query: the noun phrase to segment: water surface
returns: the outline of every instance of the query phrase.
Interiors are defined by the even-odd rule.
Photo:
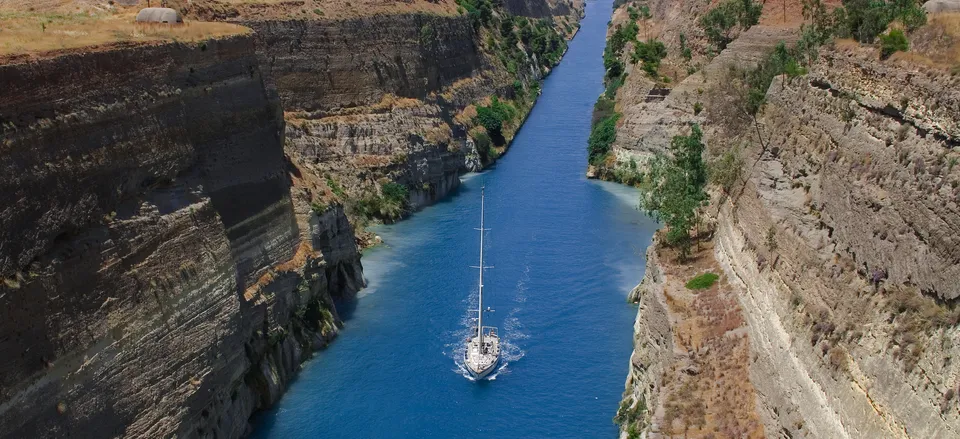
[[[585,180],[586,147],[592,106],[602,89],[602,50],[611,1],[599,0],[587,3],[587,15],[564,60],[546,80],[541,98],[506,155],[493,170],[468,176],[458,193],[398,224],[377,229],[387,244],[369,251],[362,257],[369,285],[350,306],[341,305],[347,324],[336,342],[309,362],[278,405],[255,420],[255,438],[614,438],[617,430],[611,421],[619,402],[628,366],[635,308],[624,301],[629,290],[643,277],[643,253],[656,226],[635,209],[636,195],[631,188]],[[465,378],[457,361],[470,324],[467,308],[475,307],[477,272],[468,266],[477,264],[480,185],[487,187],[486,264],[496,266],[485,274],[485,304],[497,310],[484,321],[500,327],[506,359],[492,379],[474,382]]]

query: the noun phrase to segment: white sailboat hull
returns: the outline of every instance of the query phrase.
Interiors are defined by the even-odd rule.
[[[467,341],[464,356],[464,365],[467,370],[469,375],[475,379],[481,379],[486,377],[494,371],[499,363],[500,359],[500,355],[499,338],[496,333],[496,328],[488,327],[484,327],[484,335],[481,342],[481,338],[474,338]]]
[[[496,368],[499,362],[498,358],[497,361],[490,366],[484,369],[478,371],[469,366],[466,367],[468,373],[473,379],[478,380],[485,378],[491,374]]]

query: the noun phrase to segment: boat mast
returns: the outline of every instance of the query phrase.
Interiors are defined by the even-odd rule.
[[[482,323],[483,307],[482,303],[483,281],[484,262],[483,261],[483,246],[484,224],[484,194],[485,188],[481,186],[481,212],[480,235],[480,256],[479,271],[480,269],[479,282],[478,319],[478,334],[481,351],[483,350],[483,334]]]

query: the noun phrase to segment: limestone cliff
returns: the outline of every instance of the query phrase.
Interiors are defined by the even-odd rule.
[[[276,402],[305,359],[336,336],[341,323],[334,300],[349,300],[364,284],[356,231],[371,216],[397,217],[383,213],[382,189],[394,181],[406,188],[404,206],[414,210],[448,193],[459,184],[459,174],[492,162],[507,144],[476,146],[484,131],[473,122],[479,105],[496,106],[493,95],[513,103],[512,119],[503,123],[505,141],[518,129],[537,96],[539,82],[563,53],[564,37],[572,36],[583,5],[549,3],[560,17],[536,21],[515,17],[498,8],[481,22],[457,11],[454,2],[363,2],[363,13],[328,2],[306,10],[303,2],[262,3],[207,0],[171,3],[192,18],[231,21],[252,28],[251,34],[186,43],[123,43],[2,58],[0,66],[4,87],[0,92],[0,202],[0,354],[0,437],[239,437],[249,433],[249,415]],[[515,23],[511,36],[496,25]]]
[[[363,284],[357,245],[341,208],[333,207],[318,214],[291,189],[291,176],[282,150],[284,124],[278,98],[266,89],[250,35],[196,43],[111,46],[5,63],[0,68],[5,86],[0,92],[0,118],[2,129],[0,195],[3,207],[0,224],[0,353],[0,437],[128,436],[240,437],[252,412],[275,401],[304,356],[336,334],[338,321],[331,297],[351,294]]]
[[[187,15],[240,23],[255,30],[257,51],[271,87],[277,90],[286,112],[287,130],[286,152],[291,161],[313,181],[309,188],[317,205],[344,202],[352,219],[360,223],[372,219],[393,220],[445,196],[459,185],[459,174],[487,166],[506,150],[510,139],[535,101],[540,82],[565,49],[564,37],[572,37],[583,9],[581,1],[516,1],[522,8],[492,6],[491,16],[470,15],[453,1],[415,2],[408,5],[372,2],[363,15],[318,2],[316,12],[302,13],[308,5],[240,3],[206,0],[182,6]],[[513,106],[519,114],[504,123],[506,143],[492,144],[474,120],[477,106],[487,105],[494,96]],[[390,182],[401,185],[405,194],[401,207],[386,199],[383,187]],[[526,26],[548,38],[542,42],[533,42],[521,31]],[[516,22],[516,31],[505,32],[503,23]],[[542,23],[521,16],[544,18]]]
[[[765,11],[760,24],[740,33],[727,48],[688,74],[676,74],[668,84],[634,69],[616,95],[616,109],[622,113],[611,157],[593,172],[604,178],[638,177],[646,158],[666,151],[671,138],[695,121],[703,126],[710,157],[735,151],[742,159],[742,173],[727,195],[717,190],[705,212],[710,232],[691,261],[680,263],[667,246],[655,243],[648,252],[647,277],[631,297],[640,303],[625,399],[617,415],[625,437],[658,437],[684,433],[690,437],[914,437],[957,437],[960,433],[956,355],[958,319],[956,278],[960,260],[954,242],[960,234],[958,145],[960,106],[955,69],[941,55],[955,37],[939,28],[943,17],[929,16],[930,24],[910,35],[915,49],[882,61],[878,49],[846,40],[827,44],[799,76],[774,78],[756,120],[738,110],[737,71],[749,71],[781,40],[789,45],[798,38],[797,24]],[[684,32],[695,64],[704,47],[698,45],[693,20],[669,21],[670,10],[699,8],[696,2],[650,3],[653,16],[646,23],[650,32],[663,37],[671,53],[681,54],[675,35]],[[721,274],[716,287],[694,293],[682,284],[705,270]],[[675,54],[664,61],[666,75],[675,75],[669,66],[689,62]],[[726,348],[711,339],[719,331],[725,343],[743,340]],[[762,424],[762,434],[752,427],[751,418]],[[711,375],[717,366],[725,371],[723,376]],[[731,404],[748,410],[725,411]]]

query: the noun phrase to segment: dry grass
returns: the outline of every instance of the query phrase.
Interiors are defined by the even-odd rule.
[[[438,0],[434,1],[420,0],[405,1],[385,0],[193,0],[190,6],[182,9],[203,14],[202,10],[236,10],[240,19],[249,20],[295,18],[293,19],[335,19],[350,18],[380,14],[423,13],[434,15],[458,15],[457,6],[454,0]],[[173,7],[178,7],[180,3],[186,4],[186,0],[172,0],[169,4]]]
[[[248,33],[249,29],[234,24],[224,23],[190,22],[179,26],[156,24],[148,25],[134,23],[135,12],[92,14],[86,13],[32,12],[0,10],[0,56],[20,55],[108,45],[119,43],[139,43],[159,41],[198,41],[230,35]]]
[[[745,324],[734,290],[723,278],[709,288],[695,292],[686,289],[683,282],[702,272],[723,272],[714,257],[713,242],[702,242],[702,248],[685,264],[676,264],[676,251],[668,248],[658,248],[665,281],[664,292],[673,327],[673,340],[677,361],[665,368],[661,398],[663,406],[660,433],[667,437],[706,438],[759,438],[764,436],[763,427],[755,410],[756,394],[749,377],[750,351],[749,341],[744,330]]]
[[[960,13],[941,13],[929,15],[927,24],[919,29],[909,34],[910,48],[909,52],[896,52],[889,58],[889,62],[924,67],[946,71],[960,71]],[[874,45],[864,45],[852,39],[836,39],[833,43],[835,48],[842,51],[857,51],[876,50]]]
[[[911,53],[920,54],[936,64],[949,65],[960,65],[960,13],[942,13],[929,16],[927,25],[916,31],[910,36],[911,44]]]
[[[787,28],[799,28],[804,21],[803,14],[803,1],[799,0],[767,0],[764,5],[759,24],[770,27]],[[841,0],[824,0],[824,4],[831,10],[841,5]]]

